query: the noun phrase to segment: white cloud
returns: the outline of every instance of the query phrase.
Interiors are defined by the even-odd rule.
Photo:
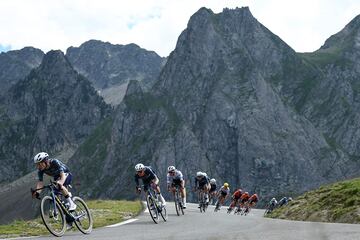
[[[353,0],[336,0],[332,1],[318,0],[289,1],[283,0],[184,0],[104,0],[100,1],[80,0],[65,0],[59,1],[37,0],[33,1],[23,0],[5,0],[0,2],[2,11],[0,18],[0,45],[11,45],[14,50],[27,46],[33,46],[46,51],[53,49],[60,49],[64,51],[70,46],[77,46],[90,39],[97,39],[115,44],[122,44],[135,43],[144,48],[155,51],[162,56],[166,56],[174,49],[178,36],[185,29],[190,16],[203,6],[210,8],[217,13],[225,7],[231,8],[245,6],[249,6],[252,13],[258,20],[281,38],[297,51],[313,51],[319,48],[329,36],[339,31],[360,12],[360,2]]]

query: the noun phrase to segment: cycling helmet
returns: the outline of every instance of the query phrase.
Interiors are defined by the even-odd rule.
[[[176,168],[173,166],[169,166],[168,168],[168,172],[172,172],[175,171]]]
[[[288,201],[292,201],[293,200],[290,196],[288,199]]]
[[[200,171],[196,173],[197,178],[198,177],[201,177],[205,175]]]
[[[213,177],[210,181],[211,184],[216,184],[216,181]]]
[[[37,154],[33,157],[35,158],[33,159],[35,164],[38,163],[43,162],[41,161],[47,160],[49,156],[48,153],[44,152],[41,152]]]
[[[145,167],[142,163],[138,163],[135,167],[135,169],[137,172],[141,171],[145,169]]]
[[[273,202],[277,200],[274,198],[271,199],[272,203]]]
[[[246,192],[243,194],[250,195],[248,194],[250,193]]]
[[[224,185],[223,186],[227,188],[228,186],[229,188],[229,184],[228,183],[224,183]]]

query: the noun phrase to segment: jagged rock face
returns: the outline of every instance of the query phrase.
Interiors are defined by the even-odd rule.
[[[0,182],[8,181],[23,175],[33,168],[32,157],[37,151],[46,151],[52,154],[57,153],[69,146],[76,146],[83,141],[100,122],[111,112],[111,108],[99,97],[89,81],[75,71],[61,51],[50,51],[45,56],[40,66],[32,71],[27,77],[13,86],[1,103],[0,122],[0,146],[1,171]]]
[[[360,84],[359,80],[360,72],[360,66],[359,62],[360,58],[360,18],[358,15],[340,32],[330,37],[320,49],[316,52],[302,55],[304,58],[319,68],[323,74],[322,79],[319,84],[312,88],[309,97],[301,111],[305,116],[313,122],[315,126],[323,132],[329,144],[334,148],[340,149],[349,154],[349,166],[357,165],[356,170],[359,171],[360,159],[360,151],[358,147],[360,143],[360,116],[358,110],[360,106]]]
[[[44,55],[44,54],[41,50],[30,47],[27,47],[20,50],[11,51],[4,53],[0,53],[0,96],[4,94],[8,89],[20,80],[27,76],[33,68],[35,68],[39,66]]]
[[[295,53],[292,49],[253,18],[248,8],[231,10],[225,9],[221,14],[215,14],[207,9],[203,8],[191,17],[187,29],[180,35],[176,48],[170,56],[158,80],[150,92],[144,93],[137,82],[130,83],[123,103],[117,108],[115,116],[106,129],[112,135],[105,137],[108,144],[107,151],[97,163],[102,172],[101,177],[87,177],[84,185],[97,187],[83,189],[83,193],[91,196],[114,197],[132,197],[134,165],[139,162],[153,166],[161,178],[163,188],[167,165],[174,165],[183,171],[190,185],[196,171],[203,170],[220,182],[228,181],[233,188],[241,187],[251,192],[256,191],[264,198],[278,194],[299,193],[323,183],[359,174],[359,164],[352,160],[344,149],[332,146],[323,135],[323,129],[317,124],[307,118],[319,100],[314,98],[315,89],[329,81],[318,65]],[[94,150],[76,154],[71,161],[76,165],[77,160],[87,162],[97,158],[99,150]],[[85,176],[88,170],[78,167],[81,176]],[[105,190],[100,187],[105,185],[109,187]],[[324,119],[318,121],[323,123]]]
[[[145,50],[134,44],[122,45],[114,45],[99,41],[91,40],[84,43],[78,48],[72,47],[68,48],[66,55],[77,71],[89,79],[93,84],[95,88],[99,90],[101,94],[104,90],[113,88],[120,85],[127,84],[131,80],[137,80],[141,82],[144,88],[148,88],[152,86],[155,80],[157,79],[165,61],[165,58],[162,58],[152,51]]]

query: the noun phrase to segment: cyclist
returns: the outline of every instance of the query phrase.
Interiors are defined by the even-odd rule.
[[[243,192],[242,189],[238,189],[233,193],[232,197],[232,201],[228,209],[226,210],[231,211],[232,211],[233,208],[236,207],[239,200]]]
[[[272,198],[268,204],[268,206],[269,212],[268,210],[269,213],[273,211],[276,207],[278,203],[276,199],[277,198]]]
[[[289,201],[292,201],[292,198],[291,197],[287,198],[288,197],[284,197],[280,199],[278,203],[279,208],[280,207],[284,205],[287,205]]]
[[[246,192],[242,194],[240,198],[240,206],[243,207],[248,201],[250,197],[249,193],[247,192]]]
[[[229,185],[228,183],[224,183],[222,187],[219,190],[217,194],[218,198],[216,206],[217,206],[217,209],[224,204],[224,202],[229,195],[230,191]]]
[[[251,195],[248,199],[247,202],[243,203],[244,206],[245,204],[245,212],[244,210],[245,215],[250,212],[250,209],[258,202],[258,198],[257,194],[255,194]]]
[[[254,207],[258,201],[258,196],[256,193],[252,195],[251,196],[248,201],[249,205],[249,207]]]
[[[159,180],[157,176],[154,172],[149,166],[145,166],[141,163],[138,163],[135,167],[136,174],[135,175],[136,190],[139,194],[141,192],[141,188],[139,185],[139,179],[143,179],[142,180],[144,186],[144,190],[146,193],[150,185],[150,187],[152,187],[159,196],[163,206],[167,205],[166,204],[165,200],[162,195],[160,191],[160,188],[158,184]]]
[[[69,170],[69,169],[64,163],[57,159],[50,159],[48,153],[44,152],[40,152],[34,156],[33,160],[38,170],[38,180],[37,184],[36,189],[42,188],[44,186],[43,181],[43,177],[44,173],[54,178],[57,184],[58,190],[60,192],[64,195],[65,199],[67,205],[69,210],[72,211],[76,209],[76,205],[71,198],[71,194],[67,188],[71,183],[72,179],[72,175]],[[39,197],[41,190],[31,192],[33,197]]]
[[[200,171],[196,173],[195,182],[195,191],[197,190],[204,191],[205,195],[205,201],[207,205],[209,201],[209,199],[208,195],[210,188],[210,183],[209,178],[206,173]],[[200,209],[200,206],[199,207]]]
[[[217,192],[217,188],[216,179],[212,178],[211,180],[210,178],[210,189],[209,191],[210,199],[213,199],[210,201],[214,202],[212,201],[216,198]]]
[[[185,181],[182,172],[178,170],[173,166],[169,166],[168,168],[167,181],[168,191],[173,193],[173,195],[175,194],[176,186],[179,186],[180,192],[182,199],[183,204],[182,206],[185,210],[186,206],[186,196]]]

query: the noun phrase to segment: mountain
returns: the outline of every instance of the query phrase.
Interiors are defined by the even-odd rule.
[[[322,74],[321,81],[309,91],[309,98],[301,109],[301,113],[313,122],[316,127],[321,130],[329,143],[334,148],[341,149],[349,154],[351,165],[355,164],[360,165],[360,150],[358,147],[360,143],[360,136],[359,132],[360,124],[360,116],[358,110],[360,106],[360,83],[359,79],[360,73],[360,52],[360,44],[359,40],[360,32],[360,14],[348,24],[338,33],[330,37],[320,49],[312,53],[301,54],[303,58],[316,66]]]
[[[47,151],[52,155],[75,148],[91,133],[93,129],[111,113],[112,109],[100,97],[87,79],[77,73],[61,51],[50,51],[44,57],[40,66],[31,71],[29,75],[12,86],[0,103],[0,159],[1,163],[0,170],[0,182],[7,182],[16,179],[34,169],[32,158],[36,152]]]
[[[32,69],[39,66],[44,55],[42,51],[38,49],[30,47],[25,47],[24,49],[11,51],[0,53],[0,96],[4,94],[7,90],[17,82],[29,74]]]
[[[139,80],[144,88],[150,88],[159,75],[166,58],[161,57],[154,52],[143,49],[135,44],[121,45],[114,45],[107,42],[103,42],[95,40],[91,40],[84,43],[79,47],[71,47],[67,49],[66,55],[69,60],[76,70],[90,80],[106,101],[115,105],[121,101],[125,92],[127,84],[130,80]]]
[[[96,130],[102,134],[98,140],[94,138],[84,143],[69,162],[79,174],[83,182],[82,194],[92,197],[119,197],[130,198],[134,197],[133,168],[136,163],[142,162],[153,167],[159,175],[163,186],[167,165],[175,165],[185,174],[188,185],[191,186],[195,172],[201,170],[216,178],[220,184],[226,180],[234,188],[241,187],[251,192],[255,191],[263,198],[282,193],[298,194],[321,184],[360,174],[360,163],[349,154],[347,149],[333,144],[319,124],[324,122],[324,118],[313,119],[311,114],[317,103],[330,100],[318,95],[315,99],[316,89],[332,81],[319,64],[305,56],[297,53],[253,17],[249,9],[245,8],[225,9],[220,14],[214,14],[210,9],[202,8],[191,17],[187,27],[180,35],[175,49],[169,57],[158,79],[150,91],[144,92],[138,81],[130,81],[123,102],[116,108],[114,117]],[[333,92],[339,87],[333,84]],[[344,114],[343,122],[347,120]],[[357,126],[352,122],[351,127]],[[190,195],[190,199],[197,199]]]

